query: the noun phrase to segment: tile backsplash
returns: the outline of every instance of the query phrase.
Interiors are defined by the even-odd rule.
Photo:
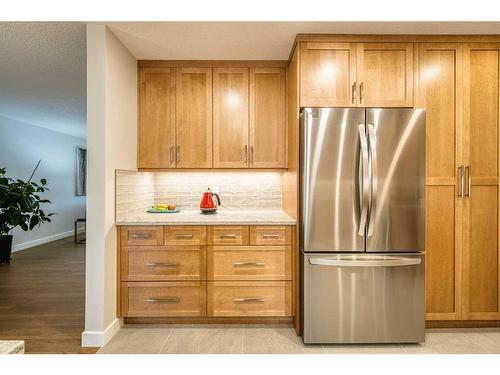
[[[145,210],[155,203],[172,203],[184,209],[198,209],[202,194],[208,188],[218,188],[221,199],[222,208],[230,210],[280,210],[282,206],[282,174],[278,172],[243,172],[239,171],[223,172],[216,171],[204,172],[138,172],[117,170],[116,175],[116,214],[118,219],[121,214],[125,214],[138,210]]]
[[[115,196],[115,216],[117,219],[120,215],[124,215],[136,211],[143,211],[150,207],[154,201],[154,194],[155,190],[154,179],[154,173],[148,172],[141,172],[117,170],[115,174],[115,181],[116,185]]]

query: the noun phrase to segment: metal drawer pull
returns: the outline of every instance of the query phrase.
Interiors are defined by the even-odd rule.
[[[132,234],[131,237],[134,238],[139,238],[143,239],[147,238],[151,238],[151,234]]]
[[[256,266],[258,267],[265,266],[265,263],[261,262],[236,262],[232,265],[236,267],[245,266]]]
[[[155,262],[147,262],[146,264],[147,266],[156,267],[156,266],[161,267],[177,267],[181,264],[177,263],[173,263]]]
[[[263,238],[278,238],[280,237],[279,234],[265,234],[264,233]]]
[[[355,102],[356,96],[356,83],[355,81],[352,85],[352,104],[356,103]]]
[[[315,258],[309,259],[309,264],[314,265],[335,266],[342,267],[386,267],[409,266],[417,265],[421,264],[421,258],[398,258],[394,257],[389,259],[381,260],[371,260],[354,259],[350,260],[346,259],[329,259]]]
[[[186,239],[193,238],[193,235],[191,234],[180,234],[176,235],[176,238],[179,239]]]
[[[230,238],[234,239],[238,236],[235,234],[223,234],[218,237],[223,238]]]
[[[178,297],[174,297],[158,298],[150,297],[152,298],[148,298],[147,301],[149,303],[175,303],[180,302],[180,298]]]
[[[237,297],[233,299],[233,302],[239,303],[252,302],[257,302],[261,303],[265,302],[265,299],[262,297]]]

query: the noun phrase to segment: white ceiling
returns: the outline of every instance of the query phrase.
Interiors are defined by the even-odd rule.
[[[389,34],[500,34],[500,22],[108,22],[107,25],[134,55],[138,59],[192,59],[223,60],[227,59],[238,60],[287,60],[296,34],[300,33]]]
[[[36,22],[17,23],[11,22],[0,22],[0,115],[81,138],[86,137],[86,32],[84,23]]]

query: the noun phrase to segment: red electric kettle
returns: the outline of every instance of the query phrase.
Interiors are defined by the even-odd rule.
[[[208,187],[208,190],[204,192],[200,203],[200,207],[201,213],[206,214],[216,213],[218,206],[221,204],[219,195],[215,193],[213,193]],[[214,195],[215,197],[217,199],[214,199]]]

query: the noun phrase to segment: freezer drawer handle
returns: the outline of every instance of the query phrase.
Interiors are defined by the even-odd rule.
[[[417,265],[421,264],[421,258],[394,258],[382,260],[353,260],[331,259],[313,258],[308,260],[311,265],[339,266],[346,267],[389,267],[408,266]]]

